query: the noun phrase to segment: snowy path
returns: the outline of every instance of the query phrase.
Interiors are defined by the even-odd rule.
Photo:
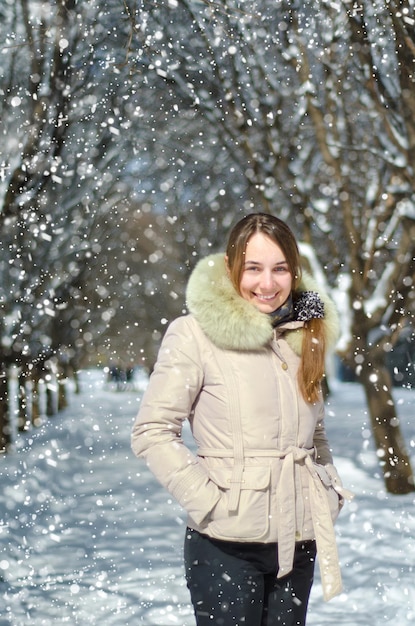
[[[184,517],[180,509],[158,485],[141,462],[130,453],[130,430],[138,405],[139,392],[118,393],[107,389],[95,371],[83,374],[82,394],[71,398],[70,407],[38,429],[21,437],[15,451],[0,460],[1,491],[0,498],[0,626],[39,626],[52,624],[122,626],[193,626],[194,622],[183,577],[182,560]],[[311,598],[308,626],[376,626],[393,623],[399,626],[415,623],[415,526],[414,495],[393,498],[385,493],[368,433],[361,391],[357,386],[336,384],[328,411],[328,429],[337,464],[348,486],[356,492],[356,499],[344,509],[337,526],[345,589],[343,595],[328,603],[322,601],[318,574]],[[397,393],[401,421],[415,466],[415,393],[399,389]]]

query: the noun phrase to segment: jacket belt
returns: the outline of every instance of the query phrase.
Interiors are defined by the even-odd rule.
[[[324,598],[327,601],[342,591],[342,583],[337,551],[335,533],[325,486],[323,484],[316,470],[312,460],[314,449],[307,449],[291,446],[281,456],[283,461],[280,479],[285,488],[281,490],[283,496],[279,498],[278,533],[278,555],[279,567],[278,578],[285,576],[292,570],[294,557],[296,522],[294,464],[303,461],[308,471],[309,479],[310,507],[317,547],[319,564]]]
[[[205,457],[228,458],[233,458],[234,453],[232,449],[220,448],[205,448],[199,447],[197,451],[198,456]],[[275,449],[244,449],[244,457],[270,457],[281,458],[283,455],[283,453]]]
[[[324,598],[327,601],[342,591],[342,583],[334,529],[326,489],[313,464],[314,448],[308,449],[294,446],[290,446],[284,451],[272,449],[244,449],[244,457],[271,457],[283,459],[279,482],[285,487],[280,492],[278,501],[279,505],[278,516],[278,554],[279,570],[276,578],[281,578],[289,574],[293,568],[296,536],[295,464],[303,462],[308,472],[309,480],[310,507],[318,553],[318,558]],[[198,455],[206,457],[233,458],[233,449],[198,448]],[[232,480],[230,496],[233,505],[238,501],[241,485],[238,481]],[[237,471],[239,482],[243,477]]]

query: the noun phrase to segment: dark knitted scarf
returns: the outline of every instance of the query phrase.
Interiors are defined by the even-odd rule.
[[[298,294],[298,295],[294,300],[291,294],[284,304],[275,311],[270,314],[272,322],[272,326],[275,327],[288,321],[308,321],[317,318],[319,319],[324,318],[324,305],[317,292],[309,291],[305,291]]]

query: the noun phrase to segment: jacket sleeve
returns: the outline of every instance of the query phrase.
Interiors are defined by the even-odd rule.
[[[340,505],[341,507],[345,499],[350,500],[354,497],[353,493],[344,487],[341,479],[336,468],[333,464],[333,460],[326,434],[324,424],[324,405],[322,405],[320,420],[317,423],[314,435],[314,446],[316,450],[316,463],[324,466],[332,486],[338,494],[340,501]]]
[[[328,441],[325,429],[324,420],[324,404],[325,403],[321,402],[321,408],[319,417],[316,426],[313,439],[314,446],[316,450],[316,462],[321,465],[332,464],[333,460]]]
[[[209,478],[207,472],[198,462],[196,457],[185,445],[181,437],[183,423],[190,415],[194,402],[203,386],[203,370],[196,339],[192,330],[187,317],[181,317],[171,324],[163,340],[155,367],[141,402],[140,408],[132,432],[132,449],[137,456],[144,458],[149,468],[159,481],[198,524],[202,521],[213,508],[220,497],[219,489]]]

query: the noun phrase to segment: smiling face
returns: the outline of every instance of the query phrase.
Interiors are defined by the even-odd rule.
[[[251,303],[259,310],[264,313],[271,313],[281,306],[288,298],[292,289],[293,279],[284,254],[280,247],[271,239],[260,232],[256,232],[249,240],[245,250],[245,256],[239,288],[240,293],[243,298]]]

